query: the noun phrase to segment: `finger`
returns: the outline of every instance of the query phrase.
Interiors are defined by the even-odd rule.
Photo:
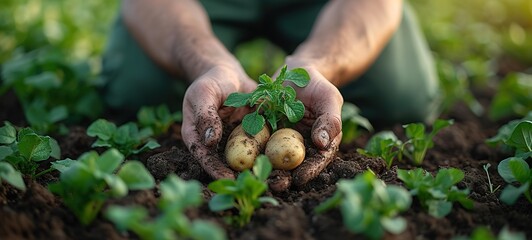
[[[326,112],[326,113],[318,117],[316,121],[313,126],[311,136],[312,140],[314,144],[317,148],[322,150],[337,147],[331,144],[333,139],[336,139],[338,135],[342,134],[342,124],[341,120],[340,113],[331,112]]]
[[[292,174],[293,180],[293,185],[300,186],[305,184],[319,175],[333,160],[338,149],[338,146],[341,139],[342,134],[340,133],[331,143],[331,147],[325,150],[322,150],[313,156],[308,157],[301,165],[296,168]]]
[[[190,150],[192,154],[200,164],[201,166],[207,173],[210,176],[214,179],[223,179],[221,178],[234,179],[235,177],[234,172],[230,169],[227,166],[216,154],[204,146],[199,144],[193,143],[191,146]]]
[[[234,173],[223,162],[220,157],[216,156],[216,146],[222,134],[222,124],[213,104],[209,107],[194,105],[191,104],[184,108],[184,115],[182,131],[184,141],[187,147],[194,157],[200,164],[203,169],[214,179],[227,178],[234,179]]]

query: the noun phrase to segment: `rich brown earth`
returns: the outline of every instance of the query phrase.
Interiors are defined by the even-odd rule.
[[[426,214],[415,198],[411,208],[402,214],[408,221],[408,229],[400,235],[386,235],[384,239],[448,239],[460,235],[469,235],[476,227],[487,226],[496,234],[506,225],[512,230],[524,232],[528,237],[532,237],[531,221],[532,217],[532,205],[521,197],[514,206],[507,206],[498,200],[499,191],[494,194],[490,193],[483,165],[491,163],[490,173],[494,186],[505,185],[496,170],[497,162],[507,157],[503,152],[485,145],[484,140],[495,134],[502,122],[492,122],[484,117],[477,117],[461,104],[457,104],[453,110],[441,118],[455,118],[455,124],[439,133],[435,139],[435,147],[429,150],[422,167],[433,172],[443,167],[456,167],[465,171],[465,179],[457,186],[471,189],[470,198],[475,201],[474,209],[467,210],[456,204],[448,217],[438,219]],[[368,168],[389,184],[403,184],[396,177],[397,168],[413,168],[407,163],[397,163],[388,171],[381,159],[369,158],[359,155],[355,150],[364,145],[370,135],[366,134],[353,143],[342,145],[334,161],[315,179],[305,186],[278,193],[267,192],[281,202],[279,206],[265,205],[257,211],[250,224],[239,230],[223,223],[222,214],[210,212],[206,204],[199,208],[187,212],[190,218],[199,218],[213,221],[225,228],[230,239],[357,239],[362,237],[348,232],[343,226],[341,214],[337,209],[318,215],[312,210],[321,202],[330,197],[335,190],[335,183],[342,178],[351,178]],[[120,233],[100,215],[91,225],[83,227],[59,199],[47,190],[46,185],[57,179],[57,173],[52,173],[35,180],[26,178],[27,192],[21,192],[4,183],[0,184],[0,239],[137,239],[133,233]],[[205,187],[211,180],[187,151],[181,140],[179,125],[174,125],[170,133],[158,139],[162,147],[138,157],[159,181],[172,172],[185,179],[197,179],[203,184],[206,202],[213,194]],[[93,139],[86,136],[84,127],[72,127],[68,136],[55,136],[61,145],[64,157],[76,158],[89,149]],[[142,204],[156,215],[158,190],[132,192],[124,199],[110,200],[105,204]],[[22,118],[12,94],[0,97],[0,120],[8,120],[20,123]],[[476,93],[482,103],[487,103],[489,94]],[[397,125],[392,129],[399,137],[404,136],[401,126]]]

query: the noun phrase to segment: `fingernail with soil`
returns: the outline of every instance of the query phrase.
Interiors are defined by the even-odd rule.
[[[212,140],[214,134],[214,130],[212,128],[208,128],[205,132],[204,139],[205,144],[209,145],[209,144]]]
[[[328,146],[329,142],[329,138],[330,139],[328,134],[327,131],[323,130],[322,129],[319,133],[319,140],[322,146],[324,147]]]

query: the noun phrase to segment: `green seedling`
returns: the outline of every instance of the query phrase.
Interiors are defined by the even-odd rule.
[[[431,132],[427,134],[425,132],[425,126],[420,123],[416,123],[408,124],[403,126],[405,129],[408,140],[404,143],[405,150],[401,153],[411,159],[415,165],[421,165],[421,164],[425,157],[427,150],[434,146],[433,137],[442,129],[453,124],[454,120],[446,120],[438,119],[434,122],[433,127]]]
[[[439,112],[447,113],[459,102],[464,102],[475,115],[480,116],[484,113],[484,109],[474,96],[470,89],[470,79],[464,66],[456,66],[451,61],[440,58],[436,58],[437,68],[440,82],[440,89],[442,93],[442,101],[440,105],[441,109]]]
[[[483,226],[481,227],[476,227],[470,237],[461,236],[454,238],[451,239],[454,240],[525,240],[526,238],[525,234],[520,232],[511,232],[506,225],[502,230],[501,230],[497,236],[495,236],[489,228]]]
[[[3,180],[20,190],[24,191],[26,190],[26,186],[22,177],[21,173],[15,169],[13,167],[10,163],[2,161],[0,161],[0,184],[2,180]]]
[[[498,172],[501,177],[509,184],[503,190],[500,196],[501,201],[507,204],[511,205],[515,203],[520,196],[524,194],[527,200],[532,204],[532,196],[531,192],[532,180],[532,171],[526,161],[519,157],[511,157],[501,161],[498,166]],[[521,186],[517,187],[510,184],[517,184]]]
[[[401,153],[403,144],[402,143],[393,132],[389,131],[383,131],[378,133],[371,137],[364,149],[357,149],[358,152],[364,155],[371,157],[379,157],[383,159],[386,165],[389,170],[394,160],[397,157],[401,157]]]
[[[506,139],[505,144],[514,149],[515,149],[515,157],[521,157],[522,159],[526,159],[532,156],[532,121],[525,120],[525,121],[520,122],[516,125],[508,139]]]
[[[233,216],[229,219],[230,223],[239,227],[242,227],[249,223],[254,212],[262,203],[269,203],[274,205],[278,205],[278,202],[272,197],[261,196],[268,188],[266,181],[272,169],[269,159],[264,155],[259,155],[256,160],[253,167],[253,173],[248,168],[239,174],[236,180],[224,179],[220,179],[213,182],[208,185],[209,189],[217,194],[209,201],[209,207],[211,211],[221,211],[236,208],[240,214],[236,216]]]
[[[532,75],[523,73],[513,73],[506,76],[502,81],[495,96],[492,101],[490,106],[489,117],[494,120],[498,120],[507,117],[525,116],[528,112],[532,110]]]
[[[150,138],[153,134],[152,130],[148,128],[139,129],[136,123],[130,122],[118,127],[115,124],[104,119],[98,119],[87,128],[87,135],[93,137],[97,137],[97,139],[92,145],[92,147],[99,147],[116,148],[127,157],[132,154],[137,154],[150,149],[154,149],[160,146],[156,141]]]
[[[42,136],[38,134],[31,128],[22,128],[18,130],[13,125],[8,122],[4,122],[4,126],[0,128],[0,162],[1,162],[6,175],[18,179],[18,177],[15,177],[16,173],[12,173],[10,169],[7,165],[8,164],[20,173],[29,175],[34,178],[35,178],[53,169],[50,169],[37,173],[39,162],[52,158],[60,159],[60,149],[58,143],[52,138],[48,136]],[[18,180],[13,180],[18,182]]]
[[[524,121],[532,121],[532,111],[529,111],[528,114],[521,119],[518,119],[510,121],[504,125],[500,127],[496,135],[486,140],[486,143],[492,146],[496,146],[501,145],[505,146],[504,150],[506,150],[511,151],[509,150],[515,151],[515,149],[509,149],[512,148],[504,144],[510,137],[514,131],[514,130],[518,124]]]
[[[464,174],[461,170],[454,168],[448,168],[440,169],[435,178],[428,172],[420,168],[412,170],[406,170],[398,169],[397,174],[398,178],[403,181],[405,185],[413,196],[417,196],[422,206],[427,209],[429,214],[437,218],[441,218],[447,215],[451,212],[453,206],[453,202],[458,202],[465,208],[470,210],[473,206],[473,201],[468,198],[469,193],[469,189],[460,190],[455,185],[464,178]]]
[[[162,134],[167,133],[169,128],[173,123],[182,121],[182,113],[180,112],[171,113],[169,109],[166,105],[160,105],[156,107],[143,107],[138,111],[137,116],[138,122],[141,128],[150,128],[154,134],[154,136],[159,136]]]
[[[202,204],[203,200],[202,189],[200,183],[196,181],[185,181],[172,174],[167,177],[160,185],[161,195],[158,205],[160,212],[158,216],[151,218],[147,209],[141,206],[121,207],[123,206],[110,206],[105,213],[106,218],[115,224],[120,231],[130,230],[142,239],[158,239],[162,240],[183,239],[192,239],[219,240],[226,239],[224,231],[214,224],[201,220],[190,220],[185,213],[186,209],[198,207]]]
[[[129,190],[140,190],[153,188],[155,184],[154,179],[142,163],[135,161],[128,161],[122,165],[125,156],[115,149],[109,149],[100,156],[94,151],[85,153],[79,157],[77,161],[69,159],[62,160],[54,164],[53,167],[61,172],[59,181],[49,185],[49,190],[62,198],[66,206],[72,211],[82,224],[86,225],[90,224],[99,212],[106,199],[126,196]]]
[[[357,175],[354,179],[348,180],[343,179],[337,182],[337,189],[333,196],[315,208],[315,212],[320,213],[339,206],[343,219],[344,225],[351,231],[355,233],[361,233],[372,239],[378,239],[382,237],[385,231],[395,234],[402,232],[407,226],[406,221],[401,217],[396,216],[400,213],[410,208],[411,202],[411,196],[406,190],[398,186],[391,185],[387,186],[384,182],[376,177],[374,173],[370,171]]]
[[[256,107],[256,111],[248,114],[243,118],[242,123],[244,130],[249,134],[254,135],[262,130],[267,119],[274,133],[277,129],[279,120],[283,124],[295,123],[303,118],[305,110],[304,104],[300,100],[296,99],[296,93],[293,87],[289,86],[283,86],[283,83],[287,81],[294,83],[298,87],[304,87],[309,84],[310,78],[306,70],[299,68],[288,70],[286,64],[281,70],[278,77],[274,81],[268,75],[264,74],[259,77],[259,83],[256,89],[250,93],[231,93],[224,103],[225,106],[236,107],[242,107],[247,106],[252,107]]]
[[[63,124],[79,122],[84,119],[95,119],[103,110],[103,104],[97,92],[98,81],[91,72],[90,65],[86,62],[74,64],[59,50],[48,48],[43,48],[14,58],[2,65],[2,77],[4,81],[0,87],[0,95],[4,92],[11,89],[14,91],[22,105],[27,121],[35,131],[42,134],[52,132],[64,133],[67,129]]]
[[[360,115],[360,109],[355,105],[351,103],[345,102],[342,106],[341,118],[342,120],[342,133],[343,131],[342,140],[343,143],[349,143],[355,140],[362,132],[362,128],[372,133],[373,127],[369,121],[369,120]]]
[[[488,171],[492,164],[488,163],[484,165],[483,164],[483,168],[486,173],[488,181],[488,185],[490,190],[490,193],[495,193],[500,187],[500,185],[494,188],[494,185],[492,184],[490,176],[489,171]]]

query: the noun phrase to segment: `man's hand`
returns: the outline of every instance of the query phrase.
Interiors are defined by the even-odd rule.
[[[302,186],[320,174],[333,159],[340,143],[342,135],[341,108],[343,104],[343,98],[338,89],[332,84],[314,67],[303,63],[294,59],[288,59],[287,64],[289,69],[300,67],[304,68],[310,74],[310,84],[303,88],[294,87],[298,98],[305,104],[305,116],[297,126],[296,124],[296,129],[304,135],[310,136],[314,145],[318,151],[313,155],[307,156],[303,163],[294,170],[291,175],[276,170],[273,175],[269,180],[270,186],[274,191],[281,191],[286,189],[291,185]]]
[[[216,153],[217,146],[220,141],[223,131],[223,123],[237,121],[241,119],[246,113],[247,109],[239,108],[224,107],[223,103],[229,94],[235,92],[250,92],[256,87],[256,83],[247,76],[241,68],[234,68],[223,66],[213,68],[202,75],[198,78],[190,85],[185,94],[183,108],[183,120],[182,131],[184,142],[189,150],[208,174],[215,179],[226,178],[234,178],[234,172],[228,168],[219,154]]]

